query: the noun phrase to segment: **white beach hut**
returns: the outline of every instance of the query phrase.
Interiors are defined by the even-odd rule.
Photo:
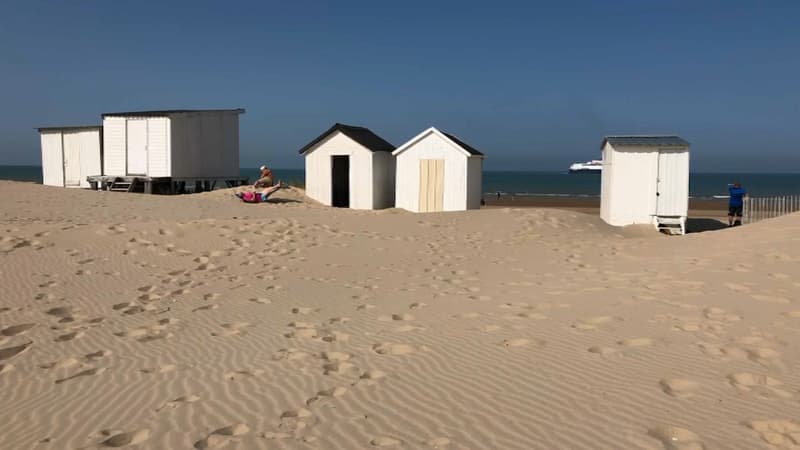
[[[393,145],[366,128],[337,123],[298,151],[305,157],[305,179],[306,195],[328,206],[362,209],[378,209],[392,207],[394,203],[394,180],[395,172],[394,159],[391,152],[395,149]]]
[[[480,208],[482,188],[482,171],[484,154],[452,135],[431,127],[396,149],[393,153],[396,159],[396,207],[415,212],[458,211]]]
[[[107,113],[103,115],[104,162],[103,167],[105,177],[122,177],[129,182],[135,182],[134,178],[147,183],[159,181],[167,182],[209,180],[232,180],[240,178],[239,157],[239,115],[245,113],[244,109],[226,109],[222,110],[174,110]]]
[[[602,147],[603,165],[601,187],[601,202],[600,215],[603,220],[611,225],[622,226],[633,224],[654,224],[657,229],[684,234],[688,208],[689,184],[689,143],[678,136],[609,136],[603,139]]]
[[[41,143],[43,184],[52,186],[69,187],[91,187],[86,176],[102,174],[102,126],[91,126],[51,127],[39,128]]]

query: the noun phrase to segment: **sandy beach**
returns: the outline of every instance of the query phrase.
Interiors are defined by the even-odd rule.
[[[0,287],[1,449],[147,448],[271,448],[636,449],[725,449],[800,448],[800,215],[795,214],[740,227],[671,237],[656,233],[651,226],[615,228],[603,223],[588,204],[519,207],[496,203],[485,209],[455,213],[412,214],[401,210],[361,211],[321,207],[293,188],[277,193],[269,204],[243,204],[228,189],[176,197],[73,190],[0,180]],[[706,220],[724,217],[724,208],[693,205],[690,217]]]

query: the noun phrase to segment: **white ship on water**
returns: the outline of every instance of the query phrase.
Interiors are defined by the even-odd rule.
[[[569,166],[569,173],[601,173],[602,169],[602,160],[591,160],[591,161],[580,163],[575,163]]]

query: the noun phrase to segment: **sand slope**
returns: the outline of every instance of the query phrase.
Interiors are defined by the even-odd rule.
[[[171,197],[79,191],[0,181],[0,395],[0,448],[373,448],[543,448],[743,449],[800,448],[800,216],[789,216],[731,230],[678,237],[657,236],[647,228],[618,230],[592,216],[556,210],[509,209],[418,215],[392,209],[377,212],[328,209],[304,199],[300,191],[281,192],[275,205],[247,205],[234,200],[230,191]]]

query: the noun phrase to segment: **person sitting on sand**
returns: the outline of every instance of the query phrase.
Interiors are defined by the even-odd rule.
[[[281,189],[286,187],[286,185],[279,181],[277,185],[271,186],[265,189],[260,193],[253,191],[248,191],[238,192],[234,195],[241,200],[246,203],[258,203],[267,202],[268,198],[275,192]]]
[[[729,226],[740,225],[743,213],[743,198],[747,196],[746,190],[742,188],[740,183],[738,181],[729,186],[729,192],[730,196],[729,205],[729,212],[728,216],[729,220]]]
[[[254,188],[271,187],[273,186],[273,175],[271,169],[264,165],[259,168],[260,172],[260,178],[253,184]]]

